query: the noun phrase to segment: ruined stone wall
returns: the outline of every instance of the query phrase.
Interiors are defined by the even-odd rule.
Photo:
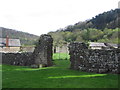
[[[106,50],[96,50],[88,49],[87,45],[84,43],[79,43],[75,42],[77,43],[71,43],[69,46],[70,57],[71,65],[71,69],[80,70],[89,72],[102,73],[120,73],[119,67],[120,63],[119,65],[120,52],[120,49]]]
[[[53,40],[51,36],[49,35],[41,35],[41,37],[40,37],[38,42],[33,53],[33,56],[34,64],[38,65],[51,66],[52,64],[52,57],[53,51],[52,50],[53,44]]]
[[[29,66],[34,62],[31,60],[32,54],[33,53],[1,53],[2,55],[2,64],[14,65],[25,66]]]
[[[50,35],[41,35],[41,37],[40,37],[38,42],[33,53],[32,52],[30,53],[31,52],[27,53],[29,52],[23,53],[1,53],[2,55],[2,63],[4,64],[15,65],[26,66],[39,67],[39,65],[47,66],[51,66],[52,64],[52,46],[53,40]]]

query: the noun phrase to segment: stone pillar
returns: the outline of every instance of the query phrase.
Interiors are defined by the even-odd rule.
[[[70,43],[68,47],[69,47],[69,52],[71,65],[70,68],[73,69],[79,69],[79,65],[83,62],[80,62],[84,60],[81,60],[85,58],[83,58],[84,50],[89,48],[87,46],[85,43],[79,42],[73,42],[75,43]]]
[[[52,50],[53,44],[53,40],[51,36],[49,35],[43,34],[45,35],[41,35],[39,39],[37,44],[33,53],[33,63],[34,61],[33,67],[45,67],[53,65],[52,64],[52,52],[53,54]]]

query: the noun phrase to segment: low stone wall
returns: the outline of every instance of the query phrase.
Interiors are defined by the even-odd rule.
[[[2,55],[2,63],[5,64],[13,65],[28,66],[37,67],[41,66],[39,67],[44,66],[51,66],[52,64],[52,46],[53,40],[51,36],[49,35],[43,34],[45,35],[41,35],[37,44],[33,53],[31,52],[27,53],[29,52],[23,53],[1,53]]]
[[[14,65],[25,66],[29,66],[34,62],[30,59],[32,58],[32,53],[1,53],[2,55],[2,64]]]
[[[88,49],[87,45],[84,43],[79,43],[75,42],[77,43],[71,43],[69,46],[70,57],[71,65],[71,69],[80,70],[89,72],[102,73],[120,73],[119,67],[120,63],[119,64],[120,53],[120,49],[106,50],[94,50]]]

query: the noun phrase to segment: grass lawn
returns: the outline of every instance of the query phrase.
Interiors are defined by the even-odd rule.
[[[118,88],[118,75],[106,74],[102,74],[90,73],[73,70],[71,70],[69,69],[70,61],[68,60],[58,60],[58,54],[54,54],[53,56],[55,65],[51,67],[38,68],[36,69],[20,66],[2,65],[2,87],[5,88]],[[66,54],[61,54],[61,58],[66,58]],[[70,57],[68,56],[67,56],[68,58]]]

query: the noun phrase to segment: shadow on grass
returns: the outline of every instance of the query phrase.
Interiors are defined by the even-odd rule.
[[[57,67],[44,67],[46,68],[42,67],[44,68],[25,68],[19,69],[21,68],[17,69],[13,69],[16,71],[34,71],[41,70],[54,69],[59,68]]]
[[[25,66],[17,66],[7,65],[3,65],[3,67],[2,71],[33,71],[42,70],[51,69],[60,68],[58,67],[48,67],[36,68],[32,68]],[[6,66],[12,66],[10,68],[6,68]],[[4,67],[5,67],[5,68],[4,69]]]

